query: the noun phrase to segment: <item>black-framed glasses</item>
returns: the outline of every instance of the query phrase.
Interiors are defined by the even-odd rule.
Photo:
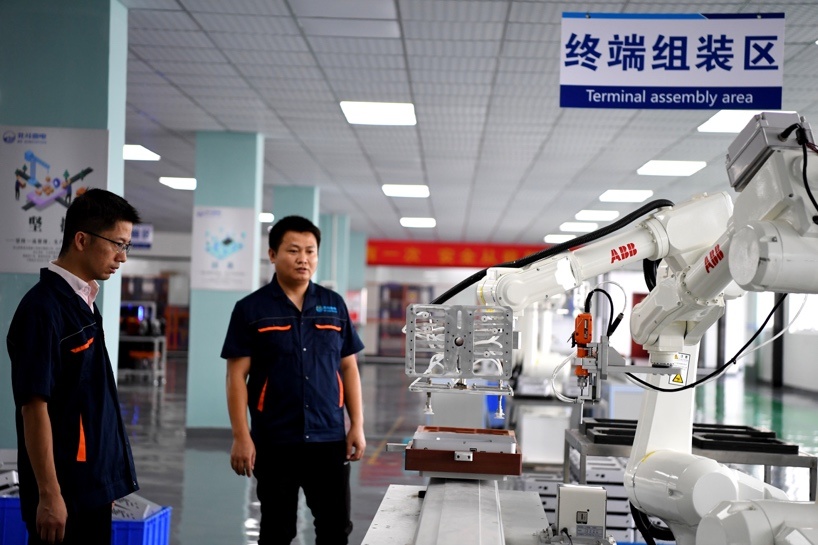
[[[105,240],[114,244],[116,249],[116,253],[125,253],[126,255],[130,252],[132,245],[131,243],[121,243],[98,234],[92,232],[84,231],[88,234],[101,239]]]

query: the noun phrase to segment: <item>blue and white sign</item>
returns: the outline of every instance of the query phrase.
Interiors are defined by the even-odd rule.
[[[152,224],[139,224],[133,226],[131,241],[132,247],[140,249],[151,249],[153,241],[154,228]]]
[[[562,19],[561,48],[560,107],[595,108],[677,109],[781,109],[784,55],[784,13],[746,14],[634,14],[582,13],[565,12]]]
[[[258,278],[254,273],[258,266],[258,259],[254,253],[260,234],[257,222],[257,213],[251,208],[194,206],[191,263],[191,288],[209,290],[231,290],[250,291],[257,288]]]

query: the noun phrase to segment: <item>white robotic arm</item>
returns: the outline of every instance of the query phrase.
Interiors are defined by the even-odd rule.
[[[527,264],[519,268],[507,266],[487,270],[484,279],[477,284],[477,299],[485,306],[447,312],[438,321],[421,324],[418,320],[435,314],[437,305],[427,305],[406,315],[420,324],[409,332],[413,338],[426,329],[447,331],[426,345],[452,361],[447,370],[461,376],[464,359],[477,357],[478,348],[466,342],[481,329],[483,344],[508,334],[508,312],[520,312],[532,303],[576,288],[584,281],[639,260],[662,261],[663,274],[647,297],[632,310],[631,332],[635,341],[645,346],[658,373],[650,377],[624,483],[632,504],[645,513],[660,517],[669,525],[679,545],[714,545],[746,543],[772,545],[799,543],[818,545],[815,535],[802,532],[805,520],[818,521],[818,505],[785,503],[781,491],[691,454],[691,436],[699,342],[703,334],[723,313],[724,301],[748,291],[818,293],[818,205],[808,185],[807,148],[815,150],[809,125],[796,114],[765,113],[755,117],[729,148],[727,168],[731,183],[740,192],[734,202],[728,194],[702,195],[680,205],[660,209],[633,228]],[[605,378],[604,366],[594,366],[604,358],[601,350],[577,353],[582,367]],[[461,313],[488,327],[461,326]],[[796,533],[803,541],[789,541],[780,535]],[[407,354],[407,373],[416,354]],[[747,534],[762,536],[746,542]],[[495,316],[506,311],[505,322]],[[671,375],[660,371],[671,365]]]

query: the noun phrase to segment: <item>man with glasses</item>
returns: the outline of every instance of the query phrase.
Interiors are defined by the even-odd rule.
[[[106,190],[92,189],[73,200],[66,213],[62,246],[58,258],[40,271],[40,280],[22,299],[12,320],[7,339],[12,371],[12,385],[16,409],[19,483],[22,515],[29,533],[29,544],[55,543],[93,545],[111,545],[111,502],[138,489],[130,447],[121,416],[114,375],[106,349],[101,316],[94,302],[99,290],[98,281],[110,278],[127,259],[133,225],[140,222],[139,214],[125,199]]]

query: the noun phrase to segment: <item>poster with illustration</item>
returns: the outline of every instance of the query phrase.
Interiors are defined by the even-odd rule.
[[[214,207],[194,206],[192,242],[191,267],[191,289],[225,290],[243,290],[250,291],[254,289],[254,268],[256,264],[254,255],[258,226],[257,220],[252,208]]]
[[[9,126],[0,126],[0,186],[5,188],[0,199],[0,223],[3,227],[0,237],[0,273],[37,273],[58,255],[62,240],[66,210],[72,200],[92,187],[107,188],[108,130]]]

